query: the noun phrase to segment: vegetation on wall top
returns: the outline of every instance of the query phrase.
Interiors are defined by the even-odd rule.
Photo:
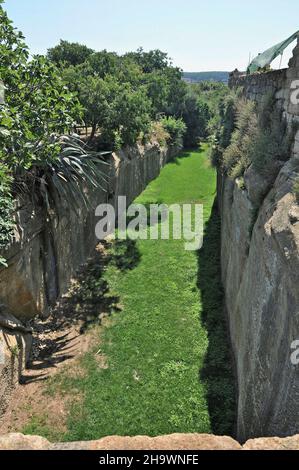
[[[222,119],[221,124],[214,147],[212,157],[213,163],[224,171],[232,178],[242,177],[247,168],[252,165],[255,170],[262,175],[269,177],[276,175],[279,167],[279,162],[283,162],[289,159],[294,135],[294,129],[289,129],[280,109],[276,105],[275,97],[272,93],[265,96],[263,100],[258,104],[253,101],[245,99],[238,90],[231,92],[222,104]]]

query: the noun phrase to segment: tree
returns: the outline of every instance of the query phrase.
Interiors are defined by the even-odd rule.
[[[167,77],[164,72],[160,71],[156,71],[145,75],[143,81],[147,87],[147,92],[148,96],[152,103],[152,116],[155,120],[160,113],[166,113],[169,99],[170,89],[170,85]]]
[[[21,32],[17,32],[14,28],[2,6],[4,0],[0,0],[0,79],[7,83],[9,83],[13,76],[17,74],[19,68],[27,61],[29,54],[28,49],[24,41],[24,37]]]
[[[56,136],[69,130],[80,113],[81,107],[73,94],[68,91],[55,66],[43,57],[37,56],[28,62],[28,49],[24,42],[23,35],[15,30],[0,3],[0,49],[1,59],[0,74],[5,86],[5,103],[0,105],[0,161],[15,172],[17,168],[29,169],[32,164],[42,165],[56,158],[60,150],[60,146]]]
[[[86,46],[78,43],[71,43],[65,40],[61,40],[59,45],[49,49],[47,53],[49,59],[53,62],[58,66],[69,65],[75,66],[84,63],[88,58],[94,51]]]
[[[186,83],[182,79],[182,70],[178,68],[174,67],[169,67],[164,72],[167,78],[169,85],[169,93],[167,106],[166,113],[170,116],[172,115],[178,118],[182,117],[184,100],[187,92],[187,87]]]
[[[6,84],[5,103],[0,109],[0,154],[2,161],[4,161],[12,168],[22,167],[27,169],[33,164],[43,165],[56,158],[60,150],[58,139],[59,135],[66,133],[73,127],[75,120],[81,115],[81,107],[73,94],[69,91],[60,77],[54,65],[42,56],[35,56],[33,60],[19,67],[18,72],[6,73]]]
[[[107,52],[106,50],[102,50],[104,51],[92,53],[86,60],[86,66],[88,67],[89,71],[101,78],[105,78],[105,76],[109,75],[113,75],[117,74],[119,70],[120,58],[116,53],[112,52]]]
[[[118,147],[122,145],[134,144],[139,136],[147,133],[150,126],[150,117],[152,113],[152,104],[150,99],[147,95],[147,89],[142,82],[142,72],[139,66],[129,57],[120,57],[113,53],[103,51],[91,55],[84,64],[68,67],[63,70],[62,76],[72,91],[76,92],[80,102],[84,108],[83,119],[85,126],[92,128],[89,141],[93,139],[98,128],[99,132],[98,144],[104,147]]]
[[[187,127],[187,131],[185,135],[184,142],[185,147],[193,147],[197,146],[200,140],[206,138],[208,134],[208,126],[211,115],[208,105],[201,100],[192,90],[189,90],[189,93],[186,95],[184,103],[183,119]]]
[[[167,54],[159,50],[154,50],[147,52],[144,51],[143,48],[139,48],[136,52],[126,54],[126,56],[134,60],[142,69],[143,73],[151,73],[155,71],[164,70],[171,65],[171,61]]]
[[[79,90],[78,97],[84,109],[83,119],[86,126],[91,126],[92,130],[89,138],[90,142],[94,137],[98,127],[104,128],[108,126],[109,115],[111,111],[112,91],[108,81],[98,77],[86,76],[88,77],[82,77],[79,83]]]
[[[150,120],[151,108],[151,103],[147,95],[146,88],[141,87],[135,91],[130,84],[121,84],[118,89],[113,105],[113,111],[111,118],[110,128],[115,132],[119,140],[119,144],[132,145],[136,142],[138,138],[147,134],[150,128],[151,118]]]

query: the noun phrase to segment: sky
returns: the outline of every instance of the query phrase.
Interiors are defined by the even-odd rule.
[[[23,32],[32,53],[44,53],[63,39],[73,42],[80,42],[96,50],[106,49],[120,53],[135,50],[140,46],[147,50],[158,48],[168,53],[175,65],[187,71],[230,71],[236,68],[240,70],[246,69],[250,57],[254,57],[260,52],[285,39],[299,29],[299,0],[250,0],[246,2],[241,0],[185,0],[5,0],[4,7],[17,28]],[[282,62],[282,66],[287,66],[294,44],[287,49]],[[280,60],[276,60],[274,68],[279,68]]]

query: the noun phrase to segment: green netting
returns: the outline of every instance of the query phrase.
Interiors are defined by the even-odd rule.
[[[295,33],[287,39],[276,45],[267,50],[261,54],[260,54],[252,61],[247,70],[247,73],[251,74],[271,64],[275,58],[282,54],[285,49],[297,38],[299,37],[299,31]]]

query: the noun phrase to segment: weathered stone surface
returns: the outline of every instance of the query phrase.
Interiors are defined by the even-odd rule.
[[[29,359],[30,351],[32,344],[32,334],[30,329],[24,327],[21,321],[4,311],[0,307],[0,398],[0,415],[5,411],[11,392],[21,377],[22,370],[26,365]]]
[[[172,434],[153,438],[145,436],[127,437],[123,437],[113,436],[104,438],[98,441],[85,442],[65,444],[56,444],[52,447],[53,449],[78,450],[194,450],[240,450],[241,446],[230,437],[219,437],[211,435],[189,434]]]
[[[222,275],[225,292],[231,339],[235,358],[238,383],[238,437],[242,443],[251,437],[270,436],[286,436],[297,434],[299,430],[299,368],[291,362],[292,342],[299,339],[299,217],[297,200],[293,193],[294,180],[298,177],[298,169],[297,134],[295,138],[295,145],[288,162],[284,163],[279,172],[276,167],[273,181],[268,181],[260,176],[251,168],[246,172],[244,180],[248,191],[241,191],[236,184],[224,176],[218,178],[218,192],[222,223]],[[259,84],[259,97],[264,96],[267,89],[266,82],[270,79],[277,91],[282,90],[280,97],[286,96],[280,105],[285,112],[290,128],[295,117],[288,103],[289,93],[283,91],[290,87],[285,71],[243,77],[244,94],[252,100],[252,82]],[[297,61],[292,61],[293,73],[287,76],[299,76]],[[293,53],[299,55],[298,46]],[[278,442],[282,441],[270,441],[271,445]],[[266,440],[260,445],[268,445]],[[291,446],[296,445],[291,441]]]
[[[121,450],[125,451],[138,450],[166,450],[170,451],[183,450],[206,451],[204,450],[223,451],[239,451],[244,450],[248,451],[255,450],[299,450],[299,435],[285,438],[264,438],[249,440],[242,446],[236,441],[230,437],[224,436],[218,436],[203,434],[177,434],[154,437],[141,436],[131,437],[110,436],[94,441],[52,444],[45,439],[37,436],[25,436],[21,434],[11,434],[4,436],[0,436],[0,450],[64,450],[68,451],[75,450],[106,451]]]
[[[297,434],[296,436],[284,438],[279,438],[275,437],[269,438],[263,438],[255,439],[247,441],[243,448],[245,450],[251,450],[255,451],[258,450],[281,451],[286,450],[299,451],[299,437]]]
[[[41,437],[35,436],[26,436],[22,434],[10,434],[5,436],[0,436],[0,450],[46,450],[50,448],[50,443],[45,439]]]
[[[265,199],[254,224],[251,202],[245,192],[240,190],[226,179],[222,189],[221,211],[222,215],[222,268],[232,344],[236,361],[239,393],[238,416],[238,437],[242,441],[247,438],[268,435],[286,436],[298,432],[299,414],[298,398],[299,390],[299,379],[298,368],[291,364],[291,343],[299,337],[299,224],[294,221],[299,209],[292,191],[292,163],[290,160],[281,171],[273,188]],[[252,238],[248,229],[250,221],[253,226]]]

